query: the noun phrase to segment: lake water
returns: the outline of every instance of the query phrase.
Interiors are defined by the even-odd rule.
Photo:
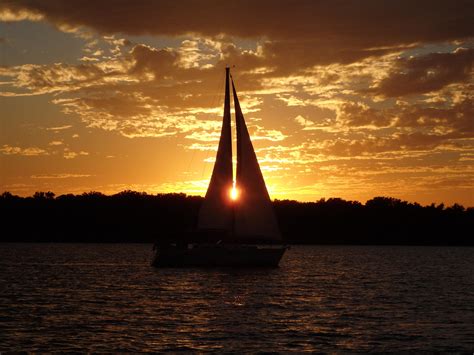
[[[430,247],[297,246],[288,251],[278,269],[265,270],[201,269],[155,269],[150,267],[151,245],[127,244],[0,244],[0,351],[147,351],[211,350],[232,352],[281,351],[411,351],[416,350],[473,352],[474,345],[474,248]]]

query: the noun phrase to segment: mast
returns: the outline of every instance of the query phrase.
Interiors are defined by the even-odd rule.
[[[220,139],[217,153],[212,175],[207,192],[199,212],[198,229],[203,229],[224,230],[228,232],[232,231],[233,217],[232,206],[229,195],[233,184],[232,147],[230,102],[229,79],[230,69],[226,66],[226,77],[223,120]]]

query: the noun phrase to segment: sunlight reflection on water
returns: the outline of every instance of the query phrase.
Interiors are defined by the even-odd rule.
[[[294,247],[287,252],[279,269],[155,269],[150,267],[151,246],[134,244],[2,244],[0,250],[0,350],[55,351],[134,351],[223,350],[231,352],[254,351],[393,351],[401,350],[470,351],[474,348],[474,290],[474,248],[422,247],[372,247],[330,246]]]

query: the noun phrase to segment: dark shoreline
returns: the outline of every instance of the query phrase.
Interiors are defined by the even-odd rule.
[[[18,197],[5,192],[0,197],[0,212],[3,220],[0,242],[123,243],[152,243],[160,239],[183,234],[194,228],[202,198],[183,194],[166,194],[152,195],[130,191],[125,191],[115,195],[109,196],[94,192],[77,195],[62,195],[57,197],[52,193],[37,193],[32,197]],[[277,200],[273,202],[280,226],[284,243],[292,245],[357,245],[474,246],[474,238],[467,232],[474,229],[474,208],[465,208],[457,204],[447,207],[441,204],[425,206],[387,197],[375,197],[365,204],[355,201],[347,201],[336,198],[314,202],[281,201]]]
[[[468,244],[399,244],[338,244],[304,243],[287,243],[282,243],[292,247],[316,246],[339,247],[343,246],[352,247],[423,247],[456,247],[463,248],[467,247],[470,248],[474,247],[474,243]],[[149,244],[151,248],[154,242],[140,242],[132,241],[116,242],[112,241],[108,242],[91,242],[69,241],[37,241],[33,242],[25,241],[0,241],[0,245],[25,244],[38,244],[42,245],[47,244],[83,244],[87,245],[92,244],[100,245],[121,244]]]

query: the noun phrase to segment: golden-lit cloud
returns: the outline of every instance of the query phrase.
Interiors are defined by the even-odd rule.
[[[31,175],[30,178],[35,179],[60,179],[79,178],[89,177],[92,175],[88,174],[84,174],[64,173],[61,173],[57,174],[39,174]]]
[[[74,152],[67,148],[65,148],[63,152],[63,155],[64,159],[73,159],[79,156],[85,156],[89,155],[89,153],[84,151]]]
[[[38,21],[43,20],[44,16],[38,12],[20,7],[16,7],[14,3],[6,3],[2,5],[4,6],[0,6],[0,21],[10,22],[21,21],[25,20]]]
[[[72,125],[65,125],[61,126],[51,127],[46,128],[46,130],[51,131],[57,132],[60,131],[68,129],[72,127]]]
[[[22,148],[24,147],[10,146],[5,144],[0,148],[0,152],[4,155],[12,155],[29,156],[33,156],[48,155],[48,152],[46,150],[36,147],[30,147]]]

